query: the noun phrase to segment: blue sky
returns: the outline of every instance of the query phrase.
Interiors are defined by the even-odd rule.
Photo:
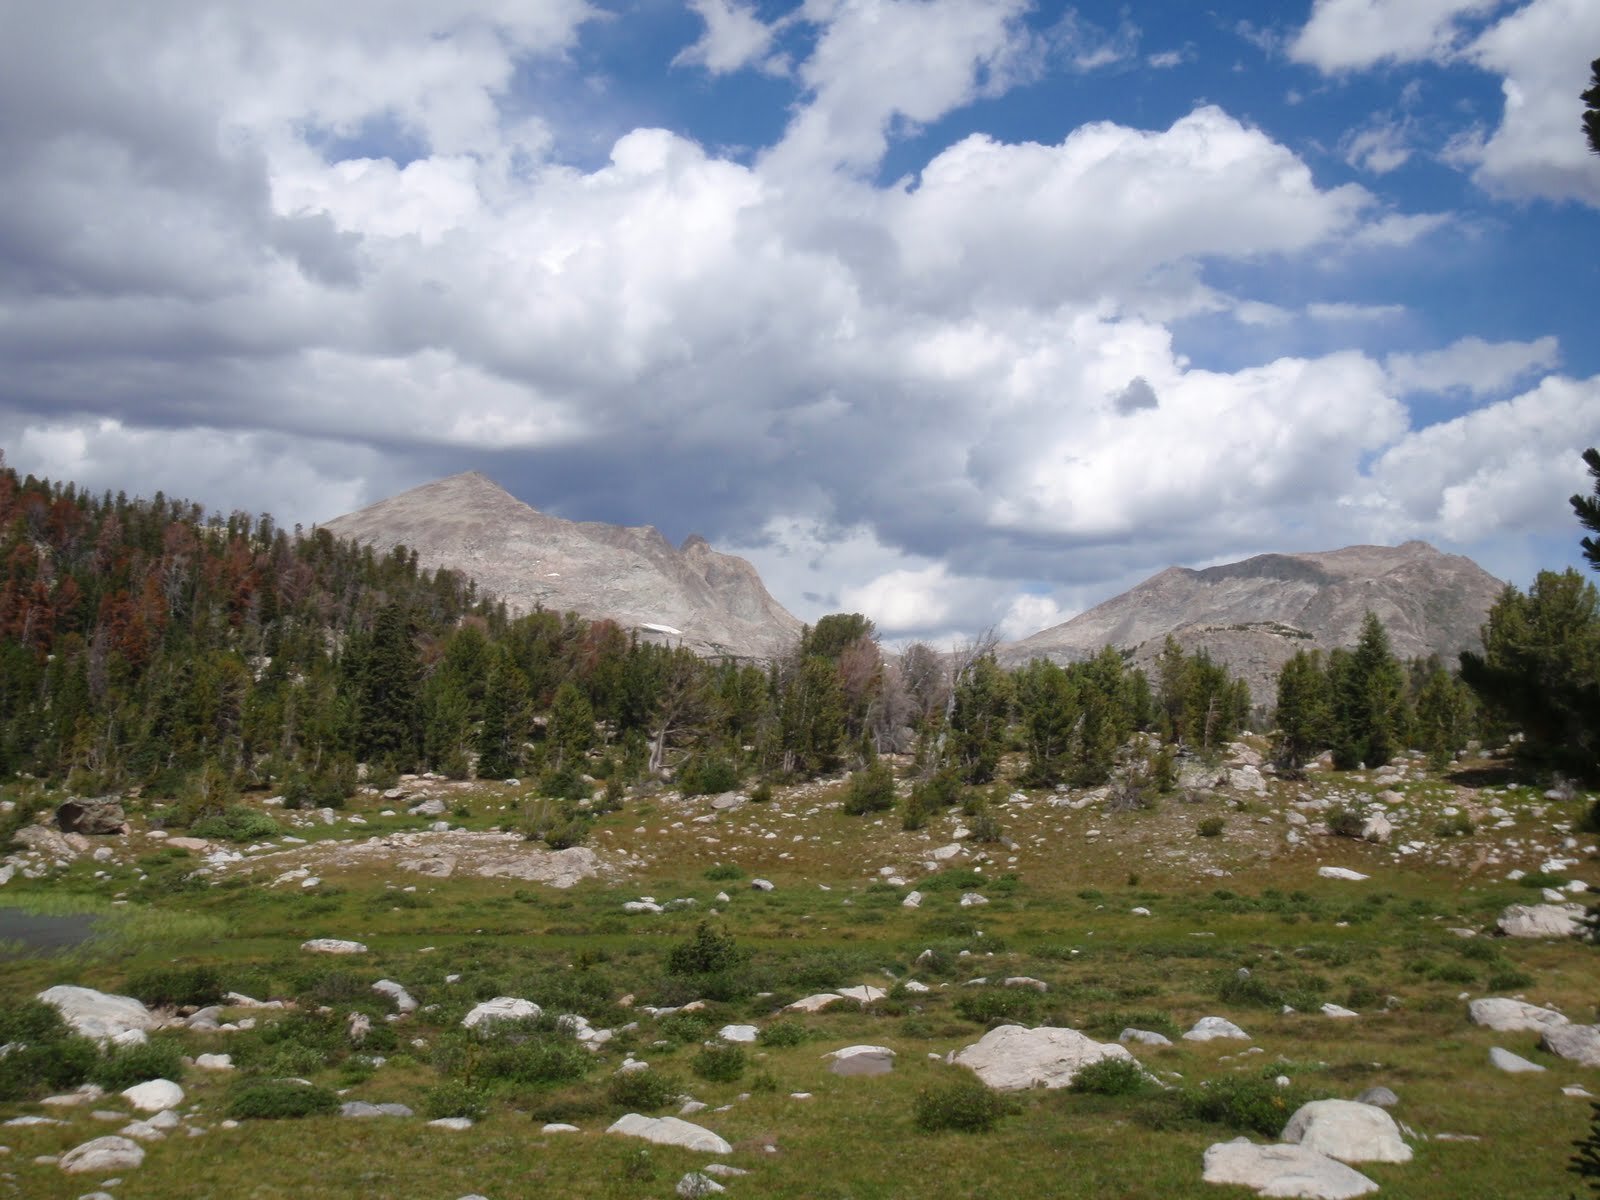
[[[1524,585],[1538,568],[1577,564],[1577,529],[1564,500],[1586,484],[1578,450],[1600,442],[1600,342],[1590,330],[1600,274],[1600,157],[1585,152],[1578,95],[1600,50],[1600,7],[1591,0],[1324,0],[1250,4],[1031,4],[1013,0],[812,0],[808,3],[423,0],[258,6],[84,0],[0,11],[0,446],[17,469],[312,524],[440,475],[476,467],[544,511],[703,535],[757,563],[774,594],[802,617],[860,609],[893,638],[1034,633],[1172,563],[1197,566],[1258,553],[1424,538]]]

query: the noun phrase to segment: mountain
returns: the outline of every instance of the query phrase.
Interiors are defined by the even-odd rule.
[[[1396,547],[1354,546],[1328,552],[1262,555],[1200,570],[1172,567],[1064,623],[1001,648],[1001,661],[1017,665],[1039,656],[1063,663],[1093,654],[1107,644],[1131,651],[1136,664],[1149,667],[1169,633],[1189,652],[1202,648],[1247,681],[1257,704],[1273,703],[1277,671],[1299,649],[1353,646],[1368,609],[1385,623],[1394,653],[1402,659],[1437,654],[1450,664],[1461,650],[1480,646],[1479,631],[1505,584],[1465,557],[1446,554],[1419,540]]]
[[[764,659],[792,646],[803,625],[770,596],[753,566],[741,558],[718,553],[701,537],[691,536],[675,549],[657,529],[568,521],[539,512],[474,470],[426,484],[324,524],[335,535],[370,544],[381,553],[400,543],[417,552],[421,566],[459,571],[519,612],[539,606],[558,612],[574,611],[589,619],[607,618],[649,637],[680,642],[702,654]]]

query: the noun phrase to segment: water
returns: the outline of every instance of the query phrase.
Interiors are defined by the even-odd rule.
[[[38,915],[18,908],[0,907],[0,957],[14,956],[19,945],[22,952],[52,952],[77,946],[87,940],[93,933],[94,918],[86,915]]]

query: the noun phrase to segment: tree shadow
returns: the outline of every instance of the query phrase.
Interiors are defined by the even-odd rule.
[[[1445,772],[1443,777],[1447,782],[1462,787],[1478,789],[1492,786],[1496,787],[1522,783],[1531,783],[1532,779],[1526,770],[1511,764],[1492,764],[1461,767]]]

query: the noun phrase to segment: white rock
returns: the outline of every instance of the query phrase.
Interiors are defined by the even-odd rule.
[[[132,997],[102,993],[89,988],[67,985],[56,985],[38,994],[37,999],[56,1008],[66,1023],[77,1033],[101,1042],[109,1041],[131,1030],[145,1031],[157,1028],[161,1022],[142,1002]]]
[[[1329,1002],[1322,1005],[1320,1009],[1321,1013],[1328,1017],[1338,1019],[1350,1019],[1359,1017],[1359,1013],[1339,1005]]]
[[[556,1133],[575,1133],[580,1132],[579,1127],[567,1123],[555,1122],[544,1124],[541,1128],[541,1132],[549,1134]]]
[[[1412,1150],[1401,1138],[1399,1129],[1392,1117],[1380,1107],[1347,1100],[1328,1099],[1306,1103],[1292,1115],[1280,1136],[1281,1142],[1297,1144],[1347,1163],[1366,1162],[1404,1163],[1412,1160]]]
[[[1522,938],[1558,938],[1575,936],[1583,931],[1584,906],[1569,902],[1569,904],[1511,905],[1502,912],[1498,920],[1498,928],[1507,936]]]
[[[635,915],[640,914],[661,914],[664,910],[662,906],[654,903],[642,901],[629,901],[622,905],[624,912]]]
[[[487,1029],[498,1021],[536,1019],[543,1013],[540,1006],[526,999],[504,996],[479,1003],[460,1021],[463,1027],[474,1029],[480,1028]]]
[[[472,1128],[474,1123],[470,1118],[462,1117],[446,1117],[429,1120],[426,1124],[430,1127],[438,1128],[450,1131],[464,1131]]]
[[[695,1151],[719,1154],[731,1153],[731,1145],[708,1129],[674,1117],[651,1118],[635,1113],[629,1113],[615,1121],[605,1132],[642,1138],[655,1144],[676,1146]]]
[[[385,979],[375,982],[372,986],[372,990],[389,997],[393,1000],[397,1009],[401,1013],[411,1013],[417,1009],[418,1004],[403,985],[392,980]]]
[[[729,1024],[721,1028],[718,1033],[718,1037],[725,1042],[748,1044],[756,1042],[760,1032],[758,1026],[743,1024]]]
[[[766,879],[760,878],[752,879],[751,885],[752,889],[767,892],[775,891],[775,885]]]
[[[1298,1145],[1255,1145],[1242,1138],[1231,1142],[1214,1144],[1205,1151],[1203,1179],[1208,1183],[1238,1185],[1255,1189],[1260,1195],[1274,1197],[1295,1197],[1307,1200],[1349,1200],[1378,1191],[1377,1184],[1353,1169],[1327,1156]]]
[[[1471,1001],[1469,1005],[1469,1018],[1472,1023],[1500,1032],[1530,1032],[1541,1033],[1550,1027],[1568,1024],[1568,1018],[1555,1011],[1510,998],[1484,998]]]
[[[1600,1025],[1567,1025],[1545,1028],[1540,1044],[1543,1048],[1560,1057],[1590,1067],[1600,1067]]]
[[[235,1069],[231,1059],[231,1055],[225,1054],[203,1053],[196,1057],[194,1065],[203,1070],[227,1071]]]
[[[1137,1043],[1155,1046],[1172,1046],[1171,1040],[1158,1032],[1143,1030],[1129,1027],[1123,1029],[1119,1035],[1118,1041],[1122,1043]]]
[[[924,898],[923,894],[919,891],[914,890],[906,896],[902,902],[902,906],[908,908],[919,908]]]
[[[837,993],[821,993],[811,995],[795,1001],[786,1006],[786,1010],[813,1013],[821,1011],[831,1005],[842,1001],[843,997]]]
[[[94,1173],[107,1174],[138,1167],[144,1160],[145,1152],[138,1143],[128,1138],[114,1135],[97,1138],[78,1146],[64,1155],[59,1162],[60,1169],[69,1173]]]
[[[892,1069],[896,1052],[890,1048],[876,1045],[853,1045],[822,1055],[826,1059],[833,1060],[832,1073],[844,1076],[869,1076],[889,1073]]]
[[[1193,1028],[1182,1035],[1185,1040],[1198,1041],[1202,1042],[1220,1039],[1250,1040],[1250,1035],[1231,1022],[1221,1017],[1209,1016],[1198,1020]]]
[[[941,862],[950,860],[961,853],[963,848],[959,843],[952,842],[931,851],[931,857],[935,860]]]
[[[887,994],[885,990],[869,985],[860,985],[852,987],[841,988],[838,993],[842,998],[855,1000],[864,1005],[884,999]]]
[[[1318,868],[1318,875],[1324,878],[1357,881],[1367,880],[1369,876],[1347,868],[1332,866],[1323,866]]]
[[[144,1082],[124,1090],[119,1095],[139,1111],[154,1112],[175,1107],[183,1102],[185,1091],[176,1083],[162,1078]]]
[[[680,1178],[675,1188],[675,1194],[685,1200],[722,1193],[726,1191],[724,1187],[708,1176],[699,1172],[689,1172]]]
[[[1536,1064],[1500,1047],[1493,1047],[1488,1054],[1492,1065],[1507,1073],[1533,1073],[1546,1071],[1543,1066]]]
[[[1048,991],[1048,984],[1041,980],[1031,977],[1014,976],[1005,978],[1002,982],[1004,987],[1030,989],[1042,993]]]
[[[951,1054],[946,1061],[973,1070],[986,1085],[1000,1091],[1022,1090],[1034,1087],[1059,1088],[1067,1086],[1081,1068],[1106,1058],[1119,1058],[1132,1061],[1132,1057],[1124,1047],[1115,1043],[1101,1044],[1074,1029],[1050,1027],[1031,1029],[1015,1025],[1006,1025],[990,1030],[978,1042]]]
[[[959,906],[964,908],[985,905],[989,903],[988,899],[980,894],[972,892],[963,893],[959,901]]]
[[[351,954],[366,953],[368,948],[364,943],[342,939],[328,938],[315,938],[302,943],[301,949],[308,952],[332,954]]]

